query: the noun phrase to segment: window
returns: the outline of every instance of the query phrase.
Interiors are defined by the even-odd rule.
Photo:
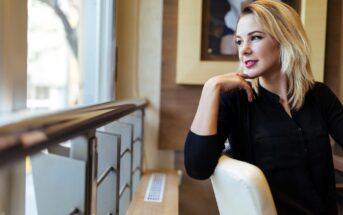
[[[44,100],[50,98],[50,88],[48,87],[36,87],[35,90],[35,98],[38,99]]]
[[[27,0],[28,8],[28,23],[27,42],[28,46],[27,57],[27,107],[31,109],[60,109],[78,105],[86,105],[113,100],[115,57],[115,30],[114,22],[115,0]],[[26,214],[37,214],[31,171],[29,163],[27,163],[26,184]]]
[[[28,61],[27,104],[28,108],[37,109],[59,109],[77,105],[90,104],[106,101],[113,99],[114,55],[115,39],[114,35],[113,16],[114,7],[113,0],[105,0],[88,1],[78,0],[28,0]]]

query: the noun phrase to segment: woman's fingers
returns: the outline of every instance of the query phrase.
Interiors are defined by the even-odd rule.
[[[250,79],[249,75],[242,73],[230,73],[228,74],[216,76],[210,79],[214,84],[211,85],[218,85],[220,89],[220,91],[230,91],[234,90],[243,89],[246,91],[249,103],[250,102],[252,102],[254,97],[253,90],[250,82],[245,79]]]
[[[248,101],[251,102],[253,101],[254,96],[252,88],[250,84],[249,82],[248,84],[248,82],[244,80],[242,86],[242,87],[246,92],[248,97]]]
[[[248,75],[241,73],[237,73],[237,76],[240,77],[240,81],[239,86],[240,84],[239,88],[241,88],[245,90],[247,94],[248,98],[248,101],[251,102],[252,102],[254,97],[253,90],[251,84],[251,83],[246,80],[245,79],[249,77]]]
[[[248,74],[244,73],[236,73],[237,75],[245,79],[253,79],[253,77],[250,77]]]

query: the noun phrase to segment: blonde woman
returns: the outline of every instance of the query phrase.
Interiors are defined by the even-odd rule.
[[[229,138],[230,146],[228,153],[234,158],[252,163],[260,168],[264,172],[272,193],[278,214],[337,214],[335,198],[335,188],[334,173],[331,150],[329,140],[329,134],[335,139],[338,144],[343,145],[343,108],[341,103],[328,87],[314,80],[309,61],[310,49],[307,37],[298,15],[291,7],[279,1],[267,0],[257,0],[244,8],[238,22],[235,38],[238,50],[242,71],[213,77],[207,81],[204,85],[198,108],[185,143],[185,164],[187,172],[191,177],[198,179],[205,179],[211,176],[223,150],[225,140]]]

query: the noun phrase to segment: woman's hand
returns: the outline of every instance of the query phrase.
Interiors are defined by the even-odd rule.
[[[246,91],[248,97],[248,101],[252,103],[254,95],[250,82],[249,82],[245,79],[250,79],[252,78],[248,75],[243,73],[230,73],[226,74],[213,77],[206,82],[204,86],[205,87],[211,87],[220,90],[220,92],[233,91],[243,89]]]

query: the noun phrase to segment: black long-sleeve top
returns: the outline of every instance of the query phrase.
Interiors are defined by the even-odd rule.
[[[334,172],[331,149],[329,139],[329,133],[339,145],[343,146],[343,107],[338,99],[326,85],[317,82],[313,88],[307,92],[304,104],[299,111],[292,111],[290,117],[279,102],[279,96],[259,86],[259,93],[253,102],[249,104],[245,91],[227,92],[221,94],[219,109],[217,135],[201,136],[189,131],[185,145],[185,165],[187,173],[192,177],[198,179],[206,179],[211,176],[223,150],[225,140],[229,138],[230,146],[230,156],[253,164],[259,167],[265,175],[271,190],[277,210],[279,214],[337,214],[335,195],[335,189]]]

